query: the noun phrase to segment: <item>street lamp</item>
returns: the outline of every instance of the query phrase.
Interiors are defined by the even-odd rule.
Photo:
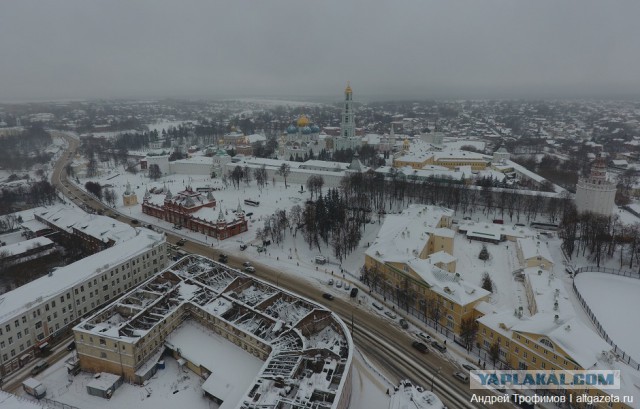
[[[434,387],[434,379],[436,374],[440,374],[442,368],[440,367],[438,367],[436,371],[437,372],[432,372],[431,381],[431,390],[433,393]]]

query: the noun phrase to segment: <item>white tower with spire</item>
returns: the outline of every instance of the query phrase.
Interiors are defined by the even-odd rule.
[[[354,150],[362,144],[361,138],[356,136],[355,115],[353,105],[353,95],[351,87],[348,82],[345,92],[345,97],[341,121],[341,130],[340,136],[335,138],[334,145],[334,150],[339,150],[350,149]]]
[[[341,124],[341,136],[345,138],[355,137],[355,119],[353,107],[353,98],[352,89],[349,83],[347,83],[347,87],[345,89],[345,97],[342,115]]]

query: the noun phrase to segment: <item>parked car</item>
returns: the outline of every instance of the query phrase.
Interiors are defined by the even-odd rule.
[[[333,300],[334,298],[334,296],[328,293],[325,293],[321,296],[324,298],[328,300]]]
[[[334,280],[333,279],[329,279],[328,283],[326,283],[330,286],[332,286],[334,284]]]
[[[381,311],[383,310],[383,307],[377,303],[373,301],[372,306],[375,308]]]
[[[397,317],[395,313],[394,315],[394,313],[390,311],[386,311],[384,314],[388,317],[392,319],[396,319]]]
[[[31,371],[31,375],[37,375],[49,366],[48,362],[41,360],[33,367]]]
[[[176,225],[173,226],[173,229],[180,230],[183,228],[181,226],[176,224]]]
[[[418,335],[420,337],[423,339],[424,339],[430,342],[431,341],[431,337],[428,335],[422,332],[419,332]]]
[[[342,282],[341,281],[337,281],[336,283],[336,287],[339,288],[343,287],[342,286]]]
[[[418,341],[414,341],[412,344],[413,348],[414,348],[420,352],[422,353],[426,353],[428,352],[428,348],[426,344],[423,343]]]
[[[446,346],[434,340],[434,341],[431,342],[432,347],[433,347],[441,352],[445,353],[447,349]]]
[[[466,363],[462,364],[462,366],[463,368],[468,370],[470,371],[479,369],[473,365]]]
[[[358,297],[357,296],[357,295],[359,291],[360,290],[356,287],[354,287],[351,289],[350,296],[352,298]]]
[[[469,380],[469,376],[465,373],[458,371],[453,374],[454,377],[463,382],[468,382]]]
[[[316,264],[325,264],[327,261],[326,257],[322,256],[315,256],[314,260]]]
[[[408,323],[405,319],[401,318],[399,322],[402,329],[407,329],[409,328],[409,324]]]
[[[251,266],[248,266],[244,268],[244,271],[248,273],[255,273],[255,268]]]
[[[75,341],[72,341],[71,343],[67,345],[67,350],[70,351],[74,350],[76,348],[76,344]]]
[[[245,244],[241,244],[240,246],[240,250],[243,251],[247,249],[247,245]]]

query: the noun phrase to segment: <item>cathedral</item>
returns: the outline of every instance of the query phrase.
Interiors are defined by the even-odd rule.
[[[302,158],[311,151],[316,155],[325,147],[324,141],[320,139],[320,129],[316,124],[311,124],[309,118],[303,114],[297,119],[296,123],[289,126],[281,137],[279,144],[279,157],[286,160],[297,157]]]

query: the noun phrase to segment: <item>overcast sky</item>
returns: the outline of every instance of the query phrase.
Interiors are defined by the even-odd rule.
[[[450,0],[393,1],[389,0],[248,0],[104,0],[0,1],[0,101],[94,98],[127,98],[265,96],[340,96],[347,80],[351,81],[357,99],[387,96],[436,97],[518,96],[523,97],[617,94],[640,95],[640,1]]]

